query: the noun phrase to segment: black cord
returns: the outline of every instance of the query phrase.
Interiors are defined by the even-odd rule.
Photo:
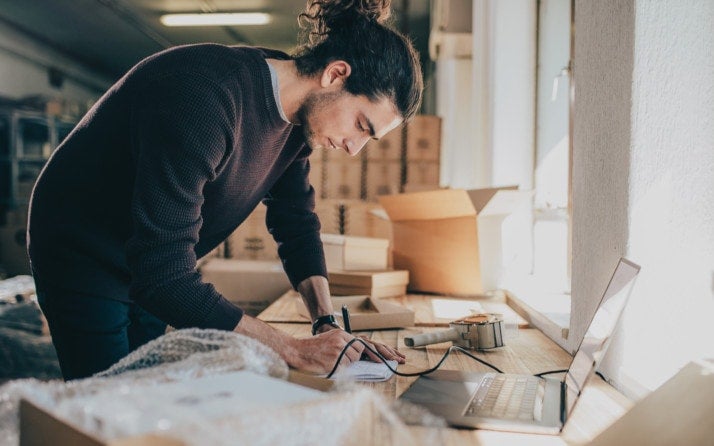
[[[536,374],[532,375],[536,377],[541,377],[550,374],[561,373],[568,372],[568,369],[563,369],[559,370],[555,370],[543,372]]]
[[[358,342],[362,343],[366,349],[377,356],[387,367],[390,371],[399,376],[408,377],[422,376],[433,372],[437,370],[453,350],[458,350],[475,360],[491,368],[499,373],[503,373],[500,369],[474,356],[466,350],[457,346],[451,346],[445,353],[436,365],[429,369],[420,372],[408,373],[399,372],[391,367],[383,356],[372,348],[367,342],[360,338],[355,337],[347,343],[340,353],[334,366],[327,376],[328,379],[331,378],[339,366],[340,362],[347,350],[353,343]]]

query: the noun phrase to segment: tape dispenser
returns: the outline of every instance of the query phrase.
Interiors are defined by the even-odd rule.
[[[404,338],[405,345],[409,347],[416,347],[451,341],[456,345],[465,349],[478,350],[486,350],[504,346],[503,337],[503,315],[494,313],[479,313],[449,323],[449,329],[435,332],[421,334]]]

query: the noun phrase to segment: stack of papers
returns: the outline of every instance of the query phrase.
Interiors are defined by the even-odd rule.
[[[356,381],[380,382],[385,381],[391,378],[393,373],[384,363],[380,362],[379,363],[366,360],[362,360],[353,363],[347,368],[339,372],[340,377],[347,377]],[[396,370],[397,366],[397,362],[392,360],[387,362],[392,369]]]

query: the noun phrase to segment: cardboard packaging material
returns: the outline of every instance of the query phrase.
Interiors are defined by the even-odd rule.
[[[415,115],[407,125],[407,161],[438,161],[440,158],[441,136],[441,118],[437,116],[425,115]]]
[[[376,201],[379,195],[389,195],[399,193],[401,184],[401,163],[398,161],[368,161],[367,166],[366,179],[366,192],[367,200],[372,201]]]
[[[436,190],[443,189],[438,186],[426,184],[412,183],[408,183],[404,185],[403,190],[404,193],[422,192],[427,191],[432,191]]]
[[[292,287],[286,275],[280,262],[227,259],[214,258],[207,261],[200,269],[204,281],[213,284],[217,291],[232,303],[241,308],[249,315],[256,316]]]
[[[398,127],[387,134],[378,140],[370,140],[363,150],[365,153],[369,161],[400,161],[402,154],[402,143],[403,131],[402,127]]]
[[[332,296],[332,303],[337,313],[336,318],[344,325],[339,309],[346,305],[350,314],[350,323],[352,331],[385,329],[411,327],[414,326],[415,315],[414,311],[400,305],[375,299],[368,296]],[[297,307],[299,314],[309,320],[309,316],[304,306],[301,302]]]
[[[328,270],[344,270],[348,271],[359,270],[382,270],[387,269],[389,262],[389,240],[375,238],[348,236],[336,234],[330,234],[322,233],[321,237],[325,254],[326,263]]]
[[[315,211],[321,222],[321,232],[331,234],[342,234],[351,236],[390,239],[391,235],[391,224],[386,218],[381,216],[384,212],[382,207],[378,203],[366,202],[360,200],[320,199],[316,202]]]
[[[321,231],[327,233],[336,233],[334,234],[346,233],[348,221],[347,216],[347,209],[350,203],[357,200],[342,200],[322,198],[323,199],[316,199],[315,207],[315,211],[320,221],[321,227]]]
[[[331,159],[326,163],[326,167],[323,171],[326,176],[325,180],[325,193],[327,198],[356,199],[361,199],[362,169],[362,165],[359,159]]]
[[[383,209],[378,203],[356,202],[349,205],[349,224],[347,234],[355,236],[364,237],[379,238],[389,240],[391,237],[391,223],[378,215],[385,213]]]
[[[332,295],[353,295],[364,294],[376,298],[399,296],[406,294],[406,290],[409,279],[409,272],[405,270],[393,270],[389,271],[329,271],[329,279],[330,291]]]
[[[430,187],[432,189],[438,189],[440,182],[440,163],[432,161],[409,161],[407,164],[407,184],[412,184]]]
[[[393,225],[392,245],[394,268],[410,270],[409,290],[459,295],[475,295],[484,293],[481,275],[481,260],[479,256],[479,236],[477,216],[491,199],[501,190],[515,190],[516,187],[469,190],[439,190],[386,196],[380,197],[380,201]]]
[[[309,180],[311,185],[315,190],[315,197],[318,198],[322,197],[325,186],[323,179],[323,163],[316,160],[310,159],[310,165]]]
[[[227,257],[236,259],[272,261],[279,260],[279,256],[277,252],[277,245],[274,239],[267,229],[265,222],[267,209],[264,205],[260,204],[249,216],[228,238],[228,252],[224,253]]]

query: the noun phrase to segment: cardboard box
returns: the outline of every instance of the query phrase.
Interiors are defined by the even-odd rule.
[[[316,203],[315,211],[321,222],[321,232],[331,234],[342,234],[351,236],[381,238],[389,240],[391,236],[391,223],[387,220],[382,207],[377,203],[358,200],[336,199],[318,199]]]
[[[279,256],[277,250],[277,244],[272,236],[268,231],[265,222],[267,208],[261,203],[236,230],[228,237],[227,250],[224,255],[229,258],[251,260],[263,260],[270,261],[279,260]]]
[[[391,270],[387,271],[329,271],[329,283],[331,295],[358,295],[363,294],[376,298],[398,296],[406,295],[406,290],[409,279],[409,272],[405,270]]]
[[[398,127],[387,134],[378,140],[371,140],[368,142],[363,150],[367,157],[368,161],[399,161],[402,157],[403,127]]]
[[[407,161],[407,171],[406,184],[413,185],[419,185],[432,188],[430,189],[438,189],[440,182],[440,163],[435,161]]]
[[[437,116],[425,115],[415,115],[407,125],[407,140],[406,145],[407,161],[438,161],[440,158],[441,134],[441,118]]]
[[[393,225],[392,247],[394,268],[410,270],[409,290],[458,295],[474,295],[483,293],[479,252],[479,242],[477,216],[499,190],[516,189],[512,187],[471,190],[442,190],[393,195],[380,197],[380,201]]]
[[[325,189],[323,162],[315,162],[311,159],[310,164],[309,181],[312,186],[315,190],[315,197],[318,198],[322,197]]]
[[[368,296],[332,296],[332,304],[337,314],[336,318],[343,324],[339,309],[346,304],[350,314],[350,323],[352,331],[386,329],[410,327],[414,326],[415,315],[414,311],[400,305],[375,299]],[[309,318],[307,311],[301,303],[298,307],[298,312],[301,316]]]
[[[376,203],[358,201],[348,203],[347,208],[346,234],[351,236],[377,238],[389,240],[391,237],[391,223],[378,215],[383,215],[384,211],[380,205]]]
[[[366,180],[366,198],[370,201],[377,201],[378,195],[388,195],[400,193],[401,181],[401,162],[397,161],[368,161],[367,165]]]
[[[323,171],[326,176],[324,179],[325,189],[324,193],[327,198],[350,199],[361,199],[362,173],[362,164],[359,159],[355,160],[341,160],[331,160],[326,163],[326,169]]]
[[[328,270],[343,270],[347,271],[362,270],[382,270],[387,269],[389,263],[388,259],[389,243],[389,239],[383,239],[364,237],[360,237],[321,233],[326,263]]]
[[[442,189],[446,189],[433,185],[413,183],[408,183],[404,185],[403,190],[404,193],[422,192],[427,191],[432,191]]]
[[[292,288],[280,262],[213,258],[208,261],[199,269],[204,281],[213,284],[217,291],[232,303],[241,308],[249,315],[256,316],[284,293]]]

